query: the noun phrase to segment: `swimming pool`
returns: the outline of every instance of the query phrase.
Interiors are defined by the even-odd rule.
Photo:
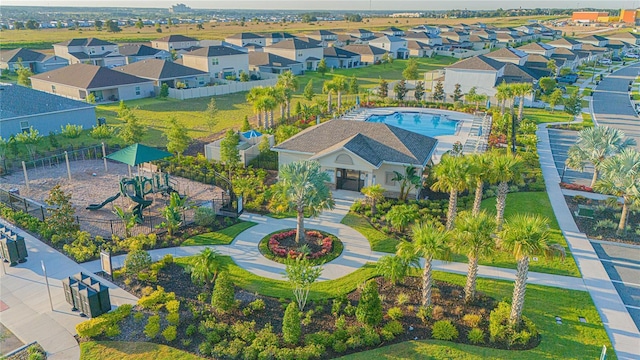
[[[460,121],[450,119],[444,115],[419,112],[400,111],[389,114],[381,115],[371,115],[365,121],[372,122],[380,122],[396,126],[409,131],[432,137],[447,135],[455,135],[458,129]]]

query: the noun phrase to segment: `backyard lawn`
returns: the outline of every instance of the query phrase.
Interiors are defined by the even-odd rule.
[[[258,224],[257,223],[246,221],[242,221],[233,225],[218,231],[201,234],[190,238],[183,242],[181,246],[189,246],[212,245],[228,245],[232,242],[234,238],[245,230],[254,226]]]
[[[524,118],[535,121],[538,124],[542,123],[559,122],[568,122],[573,120],[573,116],[569,114],[562,111],[557,111],[551,112],[547,110],[543,109],[531,108],[524,108]]]

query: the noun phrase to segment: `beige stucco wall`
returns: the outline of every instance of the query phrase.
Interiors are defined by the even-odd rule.
[[[447,96],[447,97],[454,92],[455,84],[460,84],[462,93],[467,93],[472,87],[476,87],[478,93],[490,96],[494,96],[496,91],[494,87],[497,78],[501,75],[495,71],[466,70],[464,69],[446,69],[445,73],[444,90]]]
[[[76,99],[82,99],[80,93],[81,89],[64,85],[50,83],[52,82],[31,78],[33,89],[42,91]],[[55,92],[54,92],[51,85],[55,85]]]

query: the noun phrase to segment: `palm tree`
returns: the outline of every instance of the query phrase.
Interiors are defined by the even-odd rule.
[[[504,212],[506,205],[506,199],[510,182],[521,182],[521,176],[524,169],[524,162],[519,155],[512,156],[505,154],[494,154],[491,158],[491,161],[489,179],[492,184],[498,184],[498,189],[496,197],[496,222],[498,231],[502,229],[502,224],[504,220]]]
[[[568,151],[568,156],[566,162],[566,166],[582,171],[587,163],[591,163],[594,167],[594,174],[591,183],[591,187],[595,186],[603,161],[608,158],[620,152],[624,149],[628,147],[636,144],[635,140],[630,138],[625,139],[625,135],[623,131],[617,129],[604,126],[595,126],[597,127],[587,128],[580,131],[575,145],[571,146]]]
[[[435,191],[449,192],[449,203],[447,215],[446,229],[450,231],[453,227],[457,211],[457,201],[458,193],[463,191],[468,188],[469,164],[464,157],[452,156],[447,154],[441,157],[440,163],[434,167],[433,171],[436,179],[431,188]]]
[[[499,236],[498,245],[505,250],[511,252],[517,261],[517,268],[512,301],[512,305],[510,317],[510,324],[515,325],[520,324],[525,299],[526,285],[529,266],[529,259],[531,256],[560,254],[564,258],[564,248],[557,244],[549,244],[548,241],[550,234],[548,226],[548,219],[538,215],[524,214],[518,214],[508,220],[505,224],[504,230],[500,232]]]
[[[197,255],[189,268],[191,275],[192,281],[197,284],[203,284],[210,286],[215,280],[220,270],[222,270],[223,266],[221,262],[220,253],[210,248],[206,248]]]
[[[283,89],[286,100],[287,114],[287,118],[291,118],[291,99],[293,95],[293,92],[297,91],[299,85],[298,80],[292,72],[293,71],[288,70],[280,74],[277,81],[276,86]]]
[[[377,212],[377,202],[383,199],[385,190],[380,184],[375,184],[362,188],[361,191],[366,197],[370,201],[371,207],[371,213],[373,217]]]
[[[404,175],[397,171],[394,171],[394,176],[391,180],[395,182],[400,182],[400,191],[399,200],[406,201],[408,195],[413,188],[421,186],[422,180],[420,176],[416,172],[416,168],[413,166],[409,166],[405,167]]]
[[[132,236],[131,229],[135,226],[138,221],[138,217],[135,216],[132,211],[126,211],[122,208],[116,205],[114,205],[113,215],[114,213],[123,223],[125,231],[125,237],[128,238]]]
[[[403,242],[398,245],[397,255],[406,259],[414,256],[423,257],[425,262],[423,270],[422,303],[423,308],[431,305],[432,273],[432,262],[434,258],[442,258],[446,260],[450,257],[449,241],[450,233],[438,226],[432,223],[424,223],[412,226],[412,242]]]
[[[478,262],[479,258],[492,254],[495,248],[495,243],[491,235],[495,229],[495,221],[485,212],[483,211],[477,214],[472,214],[465,212],[456,220],[456,224],[453,236],[455,240],[454,248],[466,252],[468,259],[468,270],[467,279],[465,287],[465,301],[469,302],[473,300],[475,296],[478,267]]]
[[[298,243],[305,240],[304,225],[304,216],[305,210],[312,216],[316,216],[325,209],[332,209],[335,204],[330,189],[326,184],[330,181],[328,174],[321,170],[320,164],[316,161],[303,160],[286,164],[281,166],[279,172],[279,180],[282,184],[281,188],[282,194],[288,201],[288,208],[297,212],[297,231],[295,241]]]
[[[514,92],[519,98],[519,99],[518,122],[522,121],[523,117],[524,105],[524,97],[531,93],[533,90],[533,85],[530,83],[519,83],[514,85]]]
[[[469,167],[469,177],[472,182],[468,185],[470,186],[475,183],[475,194],[472,212],[474,216],[479,214],[483,193],[484,183],[488,178],[490,174],[491,157],[490,153],[484,153],[482,154],[475,154],[466,156]]]
[[[332,93],[336,91],[335,86],[335,84],[331,81],[328,80],[324,82],[323,87],[323,93],[327,94],[327,112],[330,113],[332,109]]]
[[[348,90],[348,83],[345,77],[341,75],[335,75],[332,81],[334,88],[334,89],[337,93],[337,103],[338,111],[340,111],[342,104],[342,92]]]
[[[262,121],[261,116],[261,112],[263,109],[262,102],[258,100],[261,99],[264,94],[264,87],[253,87],[247,94],[246,98],[247,102],[252,103],[254,110],[257,114],[258,120],[258,124],[261,124]]]
[[[512,87],[505,82],[502,82],[501,84],[496,87],[496,96],[499,100],[501,105],[500,106],[500,114],[504,114],[505,109],[506,101],[512,97]]]
[[[601,165],[602,171],[602,179],[596,182],[595,188],[599,191],[617,196],[623,198],[623,206],[617,232],[620,233],[626,231],[626,224],[630,208],[632,204],[640,205],[640,153],[632,148],[627,148],[618,154],[603,161]]]

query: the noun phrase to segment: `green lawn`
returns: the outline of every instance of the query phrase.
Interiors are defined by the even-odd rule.
[[[579,89],[579,87],[574,85],[567,85],[565,86],[566,90],[566,94],[570,94],[573,93]]]
[[[341,223],[353,228],[367,238],[370,243],[372,250],[381,252],[394,253],[396,250],[396,246],[399,241],[394,238],[387,235],[371,226],[367,219],[359,215],[353,213],[349,213],[342,219]]]
[[[583,120],[582,125],[585,127],[593,127],[594,123],[593,124],[593,119],[590,113],[582,113],[582,116]]]
[[[202,358],[188,352],[180,350],[164,345],[146,342],[130,342],[108,341],[90,341],[80,343],[80,359],[85,360],[120,360],[124,359],[131,360],[145,360],[149,359],[166,360],[193,360]]]
[[[246,221],[242,221],[240,222],[218,231],[201,234],[190,238],[183,242],[181,246],[218,245],[229,245],[239,234],[247,229],[257,225],[257,223]]]
[[[530,108],[524,108],[524,118],[529,119],[534,121],[538,124],[542,123],[557,122],[568,122],[573,120],[573,117],[571,115],[561,111],[556,111],[552,112],[544,109]]]

